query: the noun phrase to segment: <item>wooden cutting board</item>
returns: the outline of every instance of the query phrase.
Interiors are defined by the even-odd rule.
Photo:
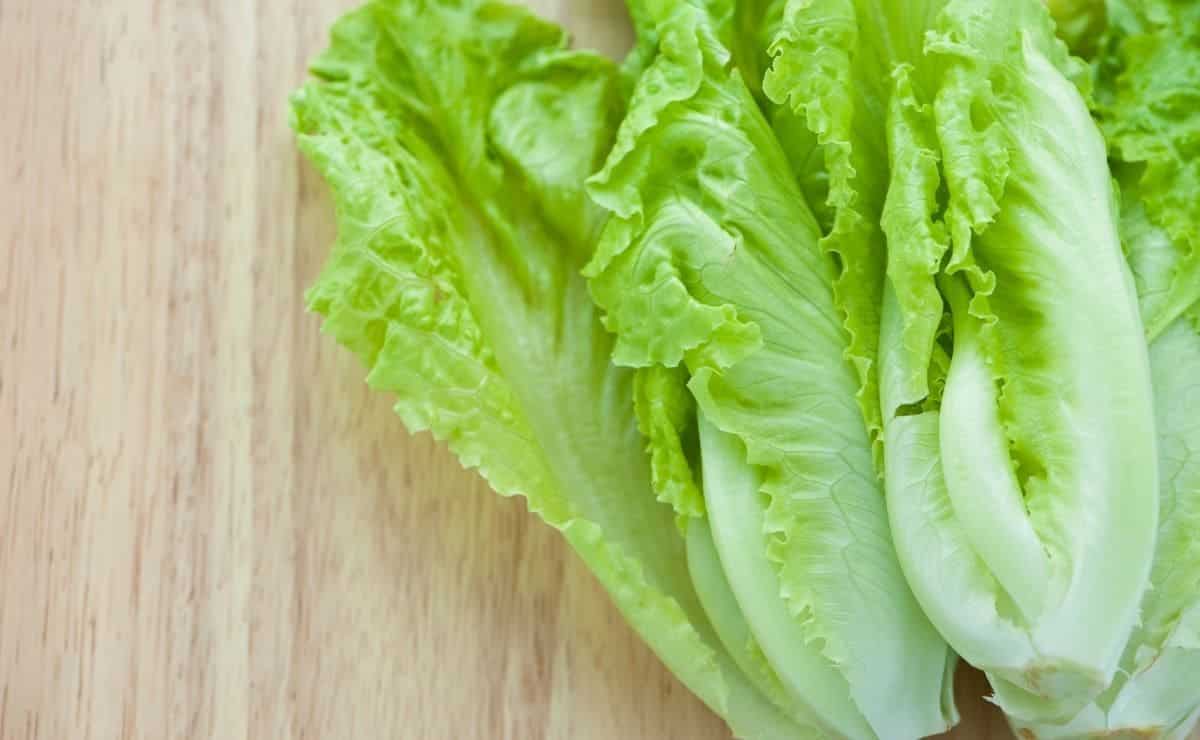
[[[286,96],[304,77],[305,61],[323,46],[330,21],[355,3],[342,0],[0,0],[0,398],[0,740],[220,739],[714,739],[728,737],[721,723],[674,680],[623,623],[594,579],[553,533],[531,521],[520,501],[499,499],[426,436],[409,438],[383,398],[366,392],[358,363],[323,337],[301,301],[334,236],[326,190],[297,154],[286,126]],[[575,30],[582,43],[619,55],[629,42],[628,23],[616,2],[542,0],[537,7]],[[1007,738],[1003,725],[977,701],[978,677],[963,686],[967,719],[956,738]]]

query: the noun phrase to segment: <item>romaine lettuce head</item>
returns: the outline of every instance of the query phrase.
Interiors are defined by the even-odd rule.
[[[1156,538],[1158,481],[1148,359],[1131,278],[1122,258],[1102,141],[1068,75],[1074,73],[1031,7],[1022,18],[1021,3],[995,4],[976,14],[965,4],[949,6],[928,50],[943,65],[948,84],[933,94],[931,111],[948,192],[945,221],[952,249],[939,277],[953,320],[953,349],[937,424],[942,480],[921,480],[919,460],[901,445],[892,447],[897,490],[922,494],[891,498],[903,563],[931,616],[961,655],[989,672],[999,702],[1011,716],[1050,720],[1069,717],[1109,685],[1137,615]],[[937,535],[915,533],[914,517],[938,523]],[[947,573],[960,577],[958,594],[948,586]],[[930,568],[930,560],[955,564]]]
[[[691,468],[704,500],[705,523],[735,603],[774,677],[796,706],[828,735],[855,738],[909,738],[940,732],[956,719],[947,699],[949,651],[920,610],[901,573],[889,533],[880,477],[872,455],[872,424],[863,408],[878,407],[853,356],[854,302],[846,300],[836,261],[821,246],[821,232],[785,155],[729,45],[739,18],[724,5],[651,0],[636,15],[653,18],[653,57],[639,79],[612,152],[589,189],[595,201],[612,213],[587,273],[606,326],[617,335],[614,358],[653,379],[673,378],[674,386],[657,395],[696,404],[675,417],[694,427],[696,443],[659,443]],[[680,479],[676,466],[663,465],[660,480]],[[692,500],[675,489],[664,493],[670,500]]]
[[[1112,0],[1099,17],[1088,4],[1061,0],[1056,9],[1075,50],[1095,50],[1091,72],[1069,56],[1040,0],[630,0],[639,42],[623,66],[569,48],[563,31],[520,9],[490,0],[376,0],[343,18],[292,107],[299,144],[333,187],[339,239],[308,300],[330,334],[359,355],[410,430],[430,430],[504,495],[525,495],[533,512],[562,532],[662,660],[743,738],[912,738],[943,731],[957,720],[950,689],[956,652],[985,671],[1014,726],[1049,738],[1147,730],[1177,738],[1200,712],[1200,539],[1200,157],[1200,3]],[[1122,206],[1123,251],[1104,131]]]
[[[631,624],[684,683],[725,719],[741,737],[775,739],[812,736],[766,698],[726,650],[720,638],[737,632],[737,609],[719,609],[722,585],[691,551],[703,552],[680,537],[675,518],[699,515],[695,493],[663,494],[675,508],[657,502],[634,413],[634,373],[611,363],[612,341],[601,325],[581,273],[606,214],[587,200],[583,179],[598,167],[613,140],[622,105],[616,68],[601,57],[567,50],[564,32],[518,8],[485,0],[377,0],[343,18],[334,29],[332,45],[312,66],[313,80],[294,96],[292,122],[302,148],[333,188],[339,232],[329,263],[308,296],[311,307],[325,317],[324,330],[362,357],[371,386],[396,396],[396,411],[412,431],[430,430],[503,495],[524,495],[532,512],[559,529],[604,585]],[[654,477],[672,476],[656,456]]]
[[[1149,588],[1141,601],[1142,617],[1123,653],[1121,668],[1111,686],[1072,721],[1061,726],[1037,725],[1023,728],[1041,738],[1065,739],[1124,734],[1150,738],[1184,738],[1195,724],[1200,708],[1200,537],[1200,397],[1200,276],[1195,249],[1200,228],[1200,149],[1200,16],[1200,6],[1192,3],[1110,3],[1110,23],[1092,63],[1096,73],[1095,112],[1108,139],[1122,200],[1121,234],[1137,287],[1149,341],[1157,427],[1160,512],[1159,532]]]
[[[765,89],[774,102],[788,105],[822,143],[835,224],[825,238],[857,296],[877,295],[878,346],[864,356],[877,357],[888,505],[894,543],[914,592],[934,624],[959,654],[988,673],[1000,704],[1014,717],[1068,720],[1110,684],[1138,615],[1137,605],[1147,582],[1156,533],[1158,480],[1149,364],[1133,283],[1121,251],[1104,145],[1078,88],[1087,78],[1057,39],[1048,12],[1037,1],[932,0],[914,3],[838,0],[791,0],[785,11]],[[844,299],[838,302],[851,318],[871,316]]]

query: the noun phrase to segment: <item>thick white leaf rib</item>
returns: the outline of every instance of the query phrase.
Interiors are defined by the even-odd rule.
[[[1025,726],[1038,737],[1053,740],[1085,740],[1106,733],[1138,732],[1145,736],[1183,739],[1193,730],[1200,707],[1200,690],[1194,678],[1200,674],[1200,544],[1195,536],[1200,526],[1200,332],[1185,319],[1178,319],[1150,346],[1154,384],[1159,456],[1161,518],[1151,584],[1141,600],[1142,617],[1123,653],[1120,672],[1105,692],[1065,725],[1035,724]],[[1136,255],[1148,243],[1134,231],[1130,242],[1131,252]]]

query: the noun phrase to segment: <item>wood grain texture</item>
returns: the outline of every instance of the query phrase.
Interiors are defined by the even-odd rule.
[[[409,438],[383,398],[368,393],[355,360],[322,337],[301,304],[332,239],[331,207],[324,187],[297,154],[286,126],[286,101],[346,0],[0,0],[0,236],[0,547],[0,739],[9,740],[388,738],[714,739],[728,737],[720,722],[674,680],[623,623],[596,582],[556,535],[532,521],[519,500],[501,500],[426,437]],[[627,23],[614,2],[541,0],[537,7],[574,28],[582,42],[617,55],[628,43]],[[1008,737],[995,714],[968,700],[962,739]],[[979,695],[978,677],[967,676],[964,697]]]

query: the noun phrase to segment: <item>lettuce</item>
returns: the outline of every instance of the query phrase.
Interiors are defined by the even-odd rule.
[[[1184,740],[1200,718],[1200,689],[1195,678],[1200,675],[1200,544],[1195,535],[1200,523],[1200,328],[1186,318],[1175,321],[1150,347],[1158,426],[1160,492],[1163,516],[1149,590],[1142,600],[1142,620],[1125,648],[1120,670],[1111,686],[1070,721],[1062,725],[1015,723],[1019,727],[1047,740],[1064,740],[1123,735]]]
[[[953,709],[946,706],[948,649],[923,615],[904,581],[889,534],[881,482],[872,454],[871,421],[863,411],[873,405],[853,356],[856,345],[847,324],[857,304],[844,299],[850,280],[840,280],[789,163],[730,49],[737,25],[727,6],[648,1],[640,13],[656,19],[652,41],[658,52],[643,70],[609,159],[590,183],[593,199],[612,213],[587,273],[606,326],[616,335],[615,361],[660,378],[666,372],[691,393],[699,451],[691,465],[698,470],[709,530],[734,599],[779,683],[812,722],[836,737],[915,737],[941,731],[954,722]],[[678,385],[663,396],[678,400]],[[661,451],[684,447],[659,443]]]
[[[1047,0],[1047,5],[1056,23],[1058,36],[1066,42],[1073,53],[1082,57],[1090,56],[1096,53],[1101,35],[1107,24],[1107,9],[1103,0]]]
[[[1149,365],[1131,279],[1121,255],[1103,146],[1060,52],[1031,23],[993,5],[987,13],[943,16],[953,25],[935,38],[931,51],[960,73],[933,98],[932,108],[949,194],[945,220],[952,250],[940,278],[954,321],[953,350],[939,414],[894,415],[888,458],[894,531],[909,578],[934,622],[962,657],[988,671],[1000,705],[1013,717],[1050,721],[1071,717],[1112,681],[1146,584],[1155,540],[1158,482]],[[901,436],[908,425],[925,425],[926,443],[906,450]],[[918,451],[935,460],[929,434],[935,434],[939,475],[934,479]],[[1014,39],[1005,44],[985,39],[1007,25]],[[977,54],[995,55],[980,71]],[[979,37],[983,51],[972,50],[971,39]]]
[[[482,0],[378,0],[343,18],[334,29],[332,45],[312,66],[314,80],[293,96],[292,119],[301,147],[331,185],[337,208],[339,238],[308,300],[324,318],[324,330],[363,359],[371,387],[396,395],[396,410],[411,431],[429,430],[504,495],[523,494],[533,512],[559,531],[597,575],[627,619],[682,681],[746,738],[795,738],[805,733],[764,697],[725,649],[715,630],[731,620],[710,620],[689,572],[689,545],[676,533],[673,508],[657,502],[634,411],[634,373],[611,364],[612,340],[601,326],[580,271],[590,255],[605,214],[588,201],[582,185],[609,149],[621,111],[619,77],[613,64],[591,54],[569,51],[562,31],[515,7]],[[672,502],[684,516],[696,514],[682,492]]]
[[[1038,2],[791,0],[785,12],[765,90],[777,103],[789,105],[822,143],[835,219],[824,245],[837,256],[846,287],[840,302],[849,330],[864,328],[860,368],[877,358],[889,515],[901,564],[926,613],[955,650],[990,675],[998,702],[1015,718],[1069,719],[1109,685],[1137,616],[1138,597],[1146,586],[1155,537],[1157,474],[1149,365],[1132,281],[1122,257],[1102,140],[1077,89],[1086,76],[1055,38],[1049,14]],[[855,310],[853,300],[880,311]],[[869,366],[861,387],[872,387]]]
[[[875,325],[890,517],[901,562],[925,611],[956,651],[990,674],[999,702],[1015,717],[1070,718],[1109,684],[1136,617],[1136,602],[1146,582],[1157,517],[1150,373],[1133,289],[1118,241],[1103,144],[1075,85],[1085,77],[1055,39],[1048,13],[1036,2],[929,1],[915,5],[845,0],[789,1],[765,89],[803,118],[823,146],[835,223],[824,240],[853,284],[869,311],[843,311],[866,327],[863,356],[869,363]],[[886,248],[886,280],[872,272]],[[1098,615],[1094,602],[1118,604]],[[871,301],[883,309],[872,324]],[[887,150],[887,172],[875,164]],[[1085,264],[1089,279],[1075,278]]]
[[[1122,237],[1136,283],[1150,347],[1159,457],[1161,516],[1150,587],[1141,600],[1142,618],[1126,647],[1116,679],[1099,698],[1066,725],[1030,727],[1040,737],[1063,740],[1124,732],[1147,737],[1184,738],[1200,715],[1200,542],[1195,536],[1200,526],[1200,321],[1200,277],[1195,246],[1200,230],[1200,162],[1196,158],[1200,118],[1200,7],[1190,4],[1147,3],[1132,7],[1114,1],[1108,15],[1112,21],[1094,55],[1096,115],[1107,138],[1122,197]]]
[[[531,511],[560,531],[606,587],[621,612],[673,672],[743,738],[916,738],[956,723],[951,677],[959,656],[984,670],[1014,728],[1044,738],[1140,733],[1181,738],[1200,710],[1200,384],[1200,5],[1179,0],[1055,0],[1050,10],[1035,0],[630,0],[637,43],[622,65],[570,48],[563,30],[495,0],[374,0],[342,19],[291,106],[297,141],[334,191],[338,240],[308,299],[327,333],[358,355],[411,431],[430,431],[503,495],[524,495]]]
[[[1097,116],[1112,151],[1115,170],[1127,199],[1142,202],[1148,222],[1163,231],[1169,242],[1168,274],[1158,284],[1150,285],[1139,275],[1146,332],[1152,340],[1164,332],[1179,316],[1200,301],[1200,173],[1200,4],[1166,0],[1132,3],[1112,1],[1111,25],[1095,61]]]
[[[1124,650],[1120,669],[1110,687],[1065,725],[1015,723],[1041,739],[1066,740],[1129,733],[1140,737],[1185,738],[1200,716],[1200,606],[1200,541],[1194,536],[1200,526],[1200,321],[1200,304],[1195,305],[1151,342],[1150,351],[1159,455],[1161,517],[1149,588],[1141,600],[1141,619]],[[1143,308],[1149,316],[1174,273],[1169,268],[1180,255],[1165,232],[1148,221],[1144,201],[1136,191],[1124,191],[1122,231],[1132,268],[1139,275]]]

